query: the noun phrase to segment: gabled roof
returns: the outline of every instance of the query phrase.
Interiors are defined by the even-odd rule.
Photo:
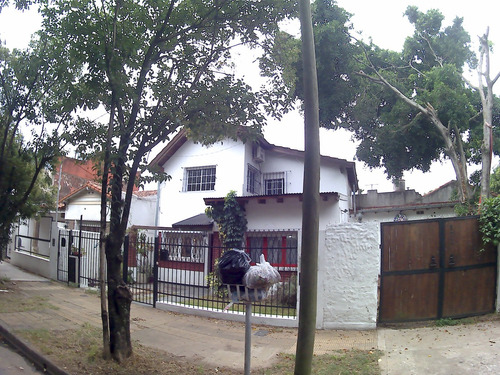
[[[100,194],[102,190],[100,184],[91,181],[87,181],[84,185],[67,195],[60,199],[58,203],[59,207],[61,207],[66,203],[63,203],[67,201],[78,195],[85,190],[91,190]],[[144,191],[134,191],[133,194],[138,197],[144,197],[153,196],[157,195],[157,190],[148,190]],[[111,198],[110,194],[107,194],[108,198]]]
[[[181,129],[174,137],[158,154],[149,164],[154,168],[162,167],[180,148],[188,139],[186,129]],[[355,167],[355,163],[346,160],[328,156],[321,155],[321,161],[330,161],[345,168],[348,176],[348,181],[352,188],[354,185],[354,191],[358,191],[358,181]],[[293,149],[281,146],[277,146],[270,143],[262,136],[259,136],[257,141],[264,150],[290,156],[297,156],[304,159],[305,151]]]
[[[77,195],[81,192],[85,190],[91,190],[96,192],[101,193],[101,186],[95,182],[87,181],[84,185],[77,189],[73,191],[59,200],[59,205],[63,205],[65,201],[67,201]]]
[[[174,136],[172,140],[167,143],[167,144],[150,163],[153,168],[158,167],[162,167],[175,153],[187,140],[187,131],[183,128]]]

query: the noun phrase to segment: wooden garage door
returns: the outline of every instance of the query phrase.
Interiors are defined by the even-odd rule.
[[[444,317],[460,317],[486,313],[494,311],[496,288],[496,251],[492,248],[482,249],[477,217],[442,219],[408,222],[386,223],[381,224],[382,240],[382,254],[379,322],[396,322],[431,319],[438,319]]]

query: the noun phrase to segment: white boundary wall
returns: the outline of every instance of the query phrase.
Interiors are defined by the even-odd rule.
[[[317,328],[326,329],[375,329],[377,320],[378,298],[378,283],[380,271],[380,228],[379,223],[342,223],[327,227],[324,236],[325,249],[319,255],[318,294],[318,305]]]

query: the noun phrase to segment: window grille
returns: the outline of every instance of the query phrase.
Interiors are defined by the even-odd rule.
[[[276,172],[272,173],[264,173],[264,183],[265,195],[280,195],[286,193],[285,184],[285,172]]]
[[[205,167],[186,168],[184,182],[185,180],[183,191],[206,191],[215,190],[216,172],[216,166],[207,166]]]
[[[166,261],[167,260],[174,261],[203,262],[204,260],[205,249],[208,244],[206,237],[200,234],[187,232],[183,233],[164,232],[161,236],[160,256],[160,260]]]
[[[248,164],[247,177],[247,192],[248,192],[252,194],[260,194],[261,192],[261,174],[259,170],[252,166],[253,165]]]

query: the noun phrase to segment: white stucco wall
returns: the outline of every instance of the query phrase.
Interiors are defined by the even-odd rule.
[[[156,194],[155,196],[143,197],[133,197],[132,200],[130,213],[128,222],[128,226],[137,225],[151,226],[155,225],[156,199],[157,199]]]
[[[438,218],[455,217],[456,215],[452,206],[448,208],[441,208],[401,210],[403,214],[405,214],[408,220],[421,220]],[[395,216],[399,214],[399,211],[389,211],[381,209],[380,211],[368,212],[362,212],[362,222],[375,222],[379,223],[386,222],[390,222],[394,221]],[[358,218],[354,215],[349,219],[352,221],[358,221]]]
[[[258,203],[256,200],[252,200],[245,206],[248,223],[248,230],[261,230],[263,229],[276,230],[301,229],[302,225],[302,203],[297,196],[285,198],[282,204],[271,198],[267,198],[265,204]],[[339,203],[331,198],[327,201],[321,201],[320,205],[319,220],[319,224],[320,230],[323,230],[329,225],[339,222],[340,213]]]
[[[170,180],[161,184],[159,226],[170,226],[174,223],[204,212],[206,207],[202,198],[216,197],[220,198],[226,196],[229,191],[234,190],[238,196],[246,195],[247,165],[250,164],[262,173],[286,172],[286,193],[301,193],[303,189],[303,157],[270,150],[265,150],[265,161],[261,163],[255,162],[252,158],[252,145],[229,140],[207,147],[192,142],[188,139],[163,166],[165,172],[171,176]],[[348,221],[348,210],[350,206],[350,192],[347,175],[335,162],[327,159],[322,159],[321,169],[320,190],[324,192],[338,192],[341,196],[341,200],[334,211],[327,207],[329,217],[323,221],[325,225],[331,222]],[[186,168],[216,165],[215,191],[183,192],[183,186],[184,172]],[[257,215],[267,217],[267,225],[263,227],[260,222],[252,225],[260,229],[270,227],[279,229],[296,227],[297,220],[301,221],[301,212],[298,217],[291,218],[287,216],[292,211],[297,214],[295,207],[285,208],[283,203],[273,208],[286,211],[287,215],[269,208],[260,206],[264,213]],[[268,219],[276,215],[285,219]],[[329,207],[330,203],[325,204]]]
[[[167,162],[163,167],[166,173],[171,176],[171,180],[161,183],[159,226],[170,226],[174,223],[204,212],[206,207],[203,198],[210,197],[224,197],[231,190],[235,190],[241,196],[244,182],[245,166],[244,160],[245,156],[244,143],[226,140],[222,143],[218,143],[208,147],[203,147],[199,144],[195,144],[191,141],[187,141]],[[201,191],[183,192],[183,186],[184,172],[185,168],[211,166],[216,165],[216,176],[215,191]]]
[[[327,227],[324,235],[325,251],[319,253],[318,302],[318,328],[331,329],[376,329],[378,298],[378,281],[380,270],[380,231],[378,223],[342,223]]]
[[[100,194],[92,190],[87,190],[76,196],[68,202],[65,213],[65,220],[74,220],[78,221],[82,215],[84,220],[89,221],[100,221]]]

